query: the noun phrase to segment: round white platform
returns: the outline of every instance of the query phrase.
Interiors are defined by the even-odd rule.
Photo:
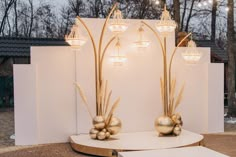
[[[106,156],[114,156],[120,151],[126,151],[149,150],[153,150],[160,149],[173,148],[194,145],[200,145],[200,143],[203,139],[203,136],[195,133],[184,130],[183,130],[180,136],[160,137],[159,138],[156,132],[145,132],[123,133],[118,134],[120,135],[115,136],[108,140],[103,141],[95,140],[90,139],[89,135],[85,134],[83,134],[75,136],[71,136],[70,139],[71,145],[74,150],[80,152],[93,155]]]

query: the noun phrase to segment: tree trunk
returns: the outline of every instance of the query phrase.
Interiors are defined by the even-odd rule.
[[[11,26],[9,19],[9,16],[7,14],[6,21],[7,19],[8,30],[8,34],[6,35],[11,36],[12,35]]]
[[[11,8],[13,4],[16,0],[10,0],[8,4],[6,6],[2,20],[0,26],[0,34],[5,34],[3,33],[4,29],[4,26],[7,19],[9,9]]]
[[[175,0],[173,1],[174,3],[174,20],[176,21],[177,25],[176,33],[177,32],[180,30],[180,0]]]
[[[17,37],[19,35],[18,26],[18,19],[17,6],[17,0],[14,2],[14,15],[15,13],[14,17],[15,15],[14,21],[15,19],[15,36]]]
[[[161,8],[165,8],[164,7],[166,3],[166,0],[161,0],[160,3]]]
[[[192,16],[192,13],[195,0],[192,0],[190,11],[186,24],[186,26],[185,31],[188,32],[189,23]]]
[[[34,10],[33,5],[33,0],[29,0],[30,8],[31,15],[30,16],[30,24],[29,28],[28,37],[31,37],[33,25],[34,17],[34,12],[33,8]]]
[[[217,5],[217,0],[213,0],[212,10],[212,14],[211,29],[211,40],[214,41],[215,41],[216,31],[216,19]]]
[[[234,0],[228,0],[228,9],[229,7],[227,22],[227,40],[228,48],[227,46],[228,58],[228,78],[227,82],[228,88],[228,106],[229,106],[228,110],[228,114],[231,116],[236,116],[236,110],[235,91],[235,58],[233,45],[234,35]]]
[[[184,25],[184,20],[186,12],[187,4],[187,0],[185,0],[184,3],[184,9],[183,10],[181,24],[180,31],[183,31]]]

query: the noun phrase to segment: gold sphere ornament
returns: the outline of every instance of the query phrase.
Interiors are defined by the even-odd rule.
[[[158,118],[155,120],[155,127],[156,131],[163,135],[166,135],[171,134],[174,128],[174,124],[175,126],[174,122],[170,117],[166,116],[162,116]]]
[[[107,129],[109,131],[110,135],[114,135],[120,132],[122,125],[121,120],[120,119],[116,117],[112,117],[111,122],[108,124]]]
[[[97,129],[93,128],[92,128],[89,133],[90,137],[90,138],[95,139],[97,138],[97,135],[99,131]]]
[[[100,130],[104,129],[105,125],[105,120],[103,116],[97,116],[93,118],[93,124],[96,129]]]
[[[182,127],[183,124],[182,119],[180,115],[181,114],[176,113],[178,114],[175,114],[171,117],[175,124],[181,125]]]
[[[177,136],[180,135],[180,134],[182,130],[180,125],[177,125],[174,127],[173,134]]]
[[[110,132],[106,132],[105,135],[106,133],[106,139],[109,139],[111,135]]]
[[[106,139],[106,133],[102,131],[100,131],[99,133],[98,131],[97,138],[98,140],[102,140]]]

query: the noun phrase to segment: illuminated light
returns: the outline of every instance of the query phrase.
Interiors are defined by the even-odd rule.
[[[138,30],[139,36],[139,40],[135,41],[134,43],[134,47],[141,48],[145,48],[149,46],[150,45],[150,41],[146,40],[143,40],[143,36],[144,30],[142,26],[140,26],[140,28]]]
[[[121,46],[119,38],[117,38],[117,44],[116,42],[115,47],[116,53],[115,51],[114,55],[109,56],[111,57],[111,62],[113,62],[113,65],[116,66],[121,66],[127,61],[127,57],[123,54],[120,53],[120,48]]]
[[[206,6],[207,4],[206,0],[205,2],[204,0],[203,5]]]
[[[76,21],[74,25],[73,25],[69,34],[70,35],[66,35],[65,37],[65,41],[73,48],[79,48],[85,44],[86,42],[85,38],[81,37],[80,33],[79,32],[79,22],[76,18]]]
[[[198,51],[196,45],[196,43],[192,40],[191,39],[188,43],[188,46],[186,51],[182,53],[182,56],[185,61],[189,64],[196,64],[200,59],[202,55],[201,56],[201,52]]]
[[[115,56],[111,56],[111,61],[112,61],[114,66],[121,66],[127,61],[127,57],[124,55],[117,55]]]
[[[159,5],[161,3],[159,2],[161,1],[157,0],[155,2],[156,5]]]
[[[213,2],[213,0],[208,0],[208,3],[212,4]]]
[[[128,25],[124,22],[121,11],[117,9],[118,10],[114,11],[113,19],[111,19],[111,22],[108,27],[110,30],[111,31],[115,33],[122,33],[126,31],[128,27]]]
[[[226,6],[225,11],[228,12],[229,10],[228,6],[227,8]]]
[[[200,7],[202,7],[202,4],[200,3],[198,3],[198,7],[202,8]]]
[[[167,35],[175,30],[177,25],[176,25],[175,21],[171,19],[170,13],[166,10],[166,6],[165,5],[164,10],[162,13],[160,21],[159,20],[156,24],[156,28],[158,32],[166,36]]]

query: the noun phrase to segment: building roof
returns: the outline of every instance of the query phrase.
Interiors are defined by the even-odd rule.
[[[0,37],[0,56],[4,56],[24,57],[29,57],[30,55],[30,47],[33,46],[68,46],[64,39],[46,38],[28,38],[10,37]]]
[[[0,56],[6,56],[13,57],[11,56],[18,57],[29,57],[30,55],[30,47],[33,46],[68,46],[68,45],[63,38],[59,39],[53,38],[28,38],[10,37],[0,37]],[[228,57],[226,51],[218,46],[216,44],[214,41],[206,40],[200,40],[196,41],[198,47],[210,47],[211,49],[211,55],[219,60],[223,62],[227,62],[228,61]]]
[[[223,49],[218,46],[217,45],[214,41],[208,40],[199,40],[197,41],[196,42],[197,46],[200,47],[210,47],[211,49],[211,56],[212,56],[220,60],[220,61],[225,63],[228,62],[228,56],[226,50]]]

